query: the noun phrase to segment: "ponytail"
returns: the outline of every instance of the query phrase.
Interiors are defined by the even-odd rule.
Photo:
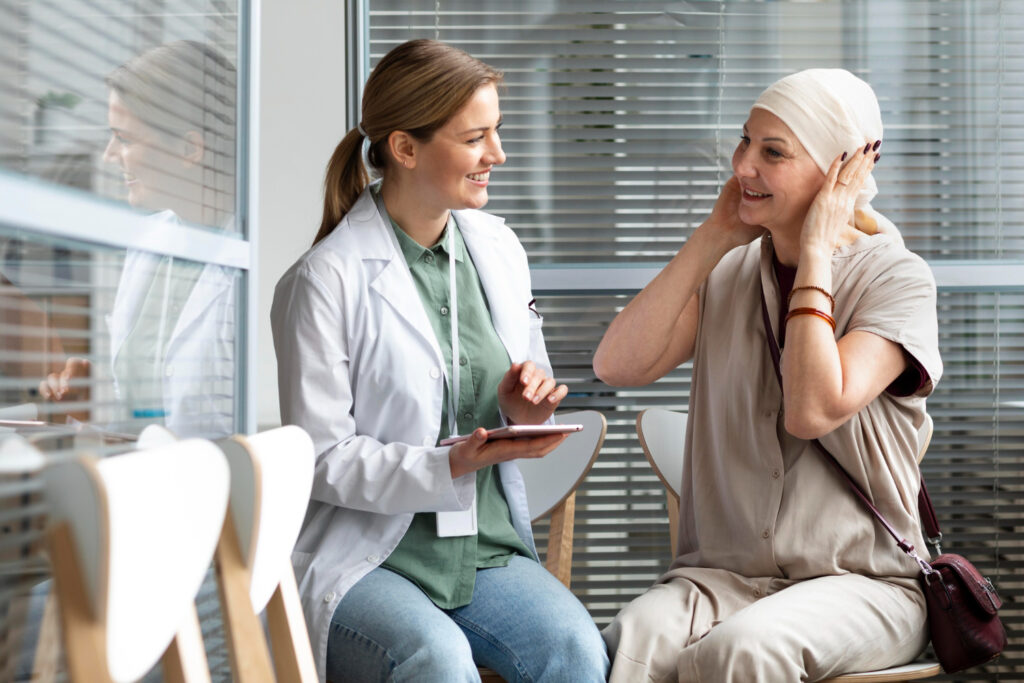
[[[312,245],[315,245],[330,234],[352,207],[359,195],[369,183],[369,177],[362,160],[362,145],[364,137],[357,128],[352,128],[337,146],[328,164],[325,180],[324,207],[321,225]]]
[[[383,178],[392,159],[387,148],[389,135],[395,131],[404,131],[425,143],[466,104],[478,89],[487,84],[499,85],[502,73],[458,49],[437,41],[418,39],[401,44],[390,51],[375,66],[363,90],[360,125],[349,131],[335,149],[326,170],[323,220],[313,244],[317,244],[334,230],[369,183],[369,170]],[[371,169],[363,164],[362,147],[364,139],[370,141],[366,159]]]

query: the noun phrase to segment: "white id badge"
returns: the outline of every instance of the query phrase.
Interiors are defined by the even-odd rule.
[[[469,510],[461,511],[445,511],[436,513],[437,521],[437,533],[439,537],[446,537],[469,536],[477,533],[477,509],[476,498],[475,495]]]

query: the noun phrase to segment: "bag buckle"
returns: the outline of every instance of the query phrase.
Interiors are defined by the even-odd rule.
[[[942,551],[940,543],[941,543],[943,536],[941,530],[936,536],[927,538],[927,543],[935,548],[936,555],[941,555]]]

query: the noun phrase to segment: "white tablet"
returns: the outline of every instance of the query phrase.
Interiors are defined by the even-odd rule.
[[[581,431],[583,424],[553,424],[551,425],[514,425],[488,430],[487,435],[488,440],[545,436],[553,434],[563,434]],[[472,433],[444,439],[440,442],[441,446],[451,445],[468,439]]]

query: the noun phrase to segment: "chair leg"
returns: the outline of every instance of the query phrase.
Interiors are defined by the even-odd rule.
[[[54,589],[61,606],[59,613],[69,679],[74,682],[112,683],[105,658],[106,642],[103,624],[93,614],[87,598],[86,588],[74,547],[74,540],[68,524],[64,523],[51,530],[48,541],[50,558],[53,569]]]
[[[52,683],[56,680],[59,668],[60,650],[60,636],[57,598],[52,589],[46,597],[36,645],[33,663],[31,680],[35,683]]]
[[[679,513],[680,499],[670,492],[666,492],[666,499],[667,509],[669,520],[670,532],[670,547],[673,562],[678,553],[678,549]]]
[[[234,675],[233,680],[239,683],[273,683],[274,677],[265,636],[259,620],[253,609],[249,592],[251,577],[242,557],[230,509],[225,517],[225,521],[215,554],[215,562],[224,628]]]
[[[162,665],[165,683],[210,683],[211,679],[197,611],[194,604],[185,619],[162,658]]]
[[[266,613],[277,680],[299,683],[316,683],[317,675],[314,659],[292,567],[288,564],[282,573],[282,578],[267,606]]]
[[[571,572],[573,548],[573,534],[575,507],[575,492],[572,492],[562,504],[555,508],[550,517],[548,548],[546,568],[569,589],[571,582]]]

